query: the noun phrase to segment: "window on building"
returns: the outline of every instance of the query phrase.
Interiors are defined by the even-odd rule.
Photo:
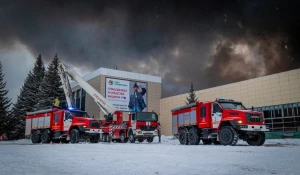
[[[80,109],[80,90],[77,90],[76,92],[76,96],[75,105],[77,109]]]
[[[83,111],[85,111],[85,106],[86,94],[85,90],[82,89],[81,92],[82,90],[81,101],[81,108],[79,108]]]
[[[204,118],[205,116],[206,118],[206,107],[201,107],[201,115],[200,116]]]

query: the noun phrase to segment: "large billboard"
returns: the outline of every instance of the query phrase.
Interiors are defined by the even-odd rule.
[[[143,82],[131,81],[118,79],[110,78],[106,78],[106,99],[110,101],[116,108],[117,110],[126,111],[147,111],[147,83]]]

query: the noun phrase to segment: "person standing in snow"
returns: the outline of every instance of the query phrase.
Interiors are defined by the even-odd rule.
[[[146,106],[145,102],[144,101],[143,97],[145,94],[147,90],[144,87],[140,86],[142,90],[141,92],[138,91],[139,87],[136,82],[133,87],[134,91],[134,92],[131,96],[130,94],[130,99],[128,107],[131,111],[136,112],[141,112]]]
[[[158,127],[157,125],[158,131],[159,143],[161,143],[161,127],[160,122],[157,123]]]

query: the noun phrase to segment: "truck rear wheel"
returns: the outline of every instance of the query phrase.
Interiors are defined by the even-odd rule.
[[[187,134],[185,129],[183,127],[181,130],[180,128],[179,138],[180,144],[184,145],[188,145],[189,141],[188,143],[188,134]]]
[[[121,132],[120,137],[120,142],[122,143],[126,143],[128,141],[125,137],[125,136],[124,132]]]
[[[148,139],[147,137],[147,142],[150,143],[154,142],[153,141],[153,137],[149,137]]]
[[[260,132],[256,135],[251,135],[251,137],[248,136],[247,140],[245,141],[251,146],[262,146],[264,144],[265,140],[265,134],[264,132]]]
[[[79,141],[79,131],[76,129],[72,129],[70,135],[70,141],[72,144],[80,142]]]
[[[37,130],[33,132],[31,137],[32,143],[40,143],[41,141],[41,135],[39,130]]]
[[[223,126],[220,131],[219,134],[219,139],[221,144],[225,146],[227,145],[231,145],[232,146],[236,145],[236,144],[238,140],[238,135],[234,129],[233,127],[229,126]]]
[[[132,130],[130,130],[129,133],[129,139],[130,143],[135,143],[136,138],[135,140]]]
[[[188,142],[189,140],[190,145],[199,145],[200,139],[200,137],[198,133],[197,128],[193,127],[189,129],[188,138]]]
[[[41,142],[44,143],[50,143],[51,141],[50,136],[48,132],[49,131],[44,130],[41,135]]]

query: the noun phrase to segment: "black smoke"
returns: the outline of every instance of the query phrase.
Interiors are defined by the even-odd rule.
[[[40,53],[48,62],[57,53],[63,61],[86,70],[92,70],[102,67],[113,68],[116,64],[119,69],[163,76],[163,97],[186,92],[193,81],[196,90],[284,71],[300,67],[299,48],[300,44],[299,27],[300,29],[299,1],[252,0],[210,1],[186,1],[164,0],[156,1],[152,0],[108,1],[101,0],[95,1],[43,1],[39,0],[23,1],[0,1],[0,48],[13,49],[16,42],[24,44],[31,53],[36,56]]]

